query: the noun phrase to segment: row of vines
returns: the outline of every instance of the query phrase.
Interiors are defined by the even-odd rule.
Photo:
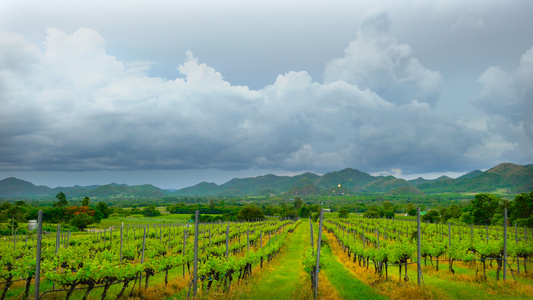
[[[5,299],[8,291],[14,282],[25,281],[24,295],[26,299],[35,285],[36,268],[39,272],[40,282],[48,281],[53,283],[53,289],[40,292],[39,297],[51,292],[64,294],[68,300],[76,290],[83,290],[83,299],[87,299],[95,288],[102,288],[101,299],[107,299],[110,286],[117,284],[121,286],[115,299],[133,293],[135,286],[145,289],[149,287],[151,277],[159,273],[164,274],[164,283],[168,284],[169,270],[180,270],[181,276],[189,278],[191,274],[195,247],[197,251],[197,291],[208,293],[212,290],[228,292],[234,279],[239,280],[251,274],[252,264],[257,263],[262,266],[264,261],[270,261],[279,251],[288,233],[292,232],[299,222],[271,220],[255,222],[199,224],[197,230],[194,225],[172,225],[133,227],[123,226],[116,230],[72,235],[58,233],[44,235],[40,241],[40,265],[37,269],[36,251],[38,246],[34,237],[14,247],[12,243],[0,241],[0,287],[2,291],[1,299]],[[195,231],[198,235],[195,240]]]
[[[449,224],[442,224],[420,223],[420,230],[420,257],[426,267],[429,258],[430,265],[438,272],[439,268],[439,262],[447,264],[450,273],[455,274],[454,262],[464,262],[476,268],[476,275],[482,272],[483,279],[487,279],[487,265],[497,264],[496,279],[500,280],[500,273],[508,267],[513,277],[523,274],[527,275],[529,264],[533,255],[533,234],[531,229],[514,227],[505,228],[501,226],[465,226]],[[328,232],[333,233],[344,250],[353,261],[363,267],[373,267],[375,272],[387,279],[390,267],[397,267],[399,276],[401,281],[403,269],[403,280],[408,282],[407,265],[418,263],[417,256],[418,223],[410,221],[401,221],[390,219],[369,219],[357,216],[349,219],[334,219],[326,220],[324,227]]]

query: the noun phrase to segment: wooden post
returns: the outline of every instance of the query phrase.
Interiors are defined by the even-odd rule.
[[[39,300],[40,293],[39,288],[40,290],[40,275],[41,257],[41,253],[42,231],[42,225],[43,211],[39,209],[38,214],[37,236],[36,257],[36,268],[34,286],[35,284],[34,299],[35,300]]]
[[[318,298],[317,297],[318,291],[318,285],[319,281],[318,279],[319,273],[320,267],[319,269],[320,263],[320,256],[321,242],[322,236],[323,216],[323,209],[321,209],[320,214],[320,218],[318,231],[317,250],[317,256],[315,270],[315,284],[314,299]]]
[[[144,227],[143,242],[142,247],[141,260],[141,264],[144,263],[144,254],[145,250],[146,232],[146,227]],[[142,270],[141,273],[139,281],[139,288],[141,288],[142,282]]]
[[[504,212],[504,244],[503,263],[503,279],[505,282],[507,275],[507,220],[507,207],[505,207]]]
[[[196,210],[195,215],[195,229],[194,244],[194,248],[193,279],[193,297],[196,298],[197,292],[197,278],[198,258],[198,236],[200,233],[198,226],[199,228],[199,210]]]
[[[229,257],[229,220],[227,225],[226,232],[226,259],[230,258]]]
[[[379,242],[380,242],[379,239],[379,229],[380,228],[376,227],[376,232],[377,246],[376,244],[378,251],[380,247]]]
[[[123,253],[123,235],[124,223],[122,222],[120,234],[120,262],[122,265]]]
[[[312,246],[314,250],[313,232],[313,227],[312,222],[310,217],[309,220],[310,228],[311,244],[311,248]]]
[[[417,207],[417,282],[420,287],[422,280],[421,259],[421,235],[420,214],[420,207]]]
[[[183,237],[183,247],[182,256],[185,257],[186,248],[187,236],[187,228],[184,228]],[[183,265],[183,276],[185,276],[185,262]]]

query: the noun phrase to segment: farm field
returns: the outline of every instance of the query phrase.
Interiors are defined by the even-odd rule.
[[[530,228],[507,228],[507,247],[503,249],[503,226],[473,227],[449,225],[421,224],[422,270],[423,284],[417,285],[416,242],[416,222],[405,220],[367,219],[354,215],[342,220],[329,214],[323,224],[317,299],[533,299],[533,281],[531,257],[533,250],[533,234]],[[127,223],[112,224],[113,230],[73,234],[69,236],[66,232],[47,234],[43,236],[41,248],[40,295],[42,299],[184,299],[193,295],[195,228],[194,223],[186,223],[191,215],[164,215],[156,222],[144,222],[137,220]],[[218,223],[199,224],[197,237],[198,261],[197,299],[314,299],[310,269],[314,271],[319,223],[306,220],[269,220],[256,222]],[[33,234],[27,238],[21,237],[14,243],[6,237],[0,241],[0,256],[3,268],[0,273],[0,294],[2,299],[34,299],[37,237]],[[501,264],[503,250],[507,251],[506,281]],[[313,231],[311,248],[311,223]]]

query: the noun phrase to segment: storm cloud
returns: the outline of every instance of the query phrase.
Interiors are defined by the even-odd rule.
[[[477,113],[471,119],[439,110],[448,100],[441,97],[444,78],[440,72],[429,67],[416,56],[416,49],[393,34],[391,17],[385,9],[372,9],[363,16],[352,41],[346,41],[343,55],[331,58],[324,65],[322,78],[315,78],[304,69],[281,73],[269,84],[256,88],[229,82],[221,73],[190,51],[185,51],[185,60],[177,66],[174,79],[152,75],[152,61],[125,61],[108,53],[106,37],[93,28],[79,28],[69,32],[49,27],[44,41],[33,41],[21,34],[10,32],[0,32],[0,171],[98,171],[214,169],[221,170],[261,169],[291,171],[309,170],[320,173],[350,167],[370,172],[394,170],[408,174],[445,171],[464,171],[485,167],[504,161],[528,164],[533,156],[533,124],[531,119],[533,92],[533,48],[525,49],[521,57],[516,57],[517,67],[506,71],[503,67],[489,66],[478,77],[479,93],[468,102]],[[486,27],[485,20],[463,14],[453,26]]]

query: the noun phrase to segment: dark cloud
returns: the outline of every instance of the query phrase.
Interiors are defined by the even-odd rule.
[[[233,84],[214,68],[200,61],[188,50],[185,61],[178,68],[180,77],[170,79],[149,75],[151,62],[125,62],[107,53],[106,42],[98,31],[82,27],[70,34],[57,29],[48,29],[44,44],[31,42],[19,35],[3,32],[0,37],[0,164],[0,171],[32,170],[51,171],[155,170],[185,170],[194,169],[243,170],[258,169],[325,172],[350,167],[372,172],[395,169],[408,173],[448,171],[466,171],[502,160],[523,163],[531,152],[531,139],[522,141],[531,131],[531,122],[526,113],[531,103],[531,50],[524,54],[519,68],[511,74],[499,68],[491,68],[479,78],[485,90],[471,103],[484,113],[467,120],[441,112],[438,108],[442,76],[439,72],[425,67],[408,44],[400,43],[392,33],[390,16],[382,10],[373,10],[364,17],[356,37],[345,50],[344,55],[327,63],[323,82],[316,81],[307,71],[289,71],[280,75],[270,84],[258,89]],[[474,19],[464,18],[458,26],[477,24]],[[497,101],[512,94],[513,102]]]

